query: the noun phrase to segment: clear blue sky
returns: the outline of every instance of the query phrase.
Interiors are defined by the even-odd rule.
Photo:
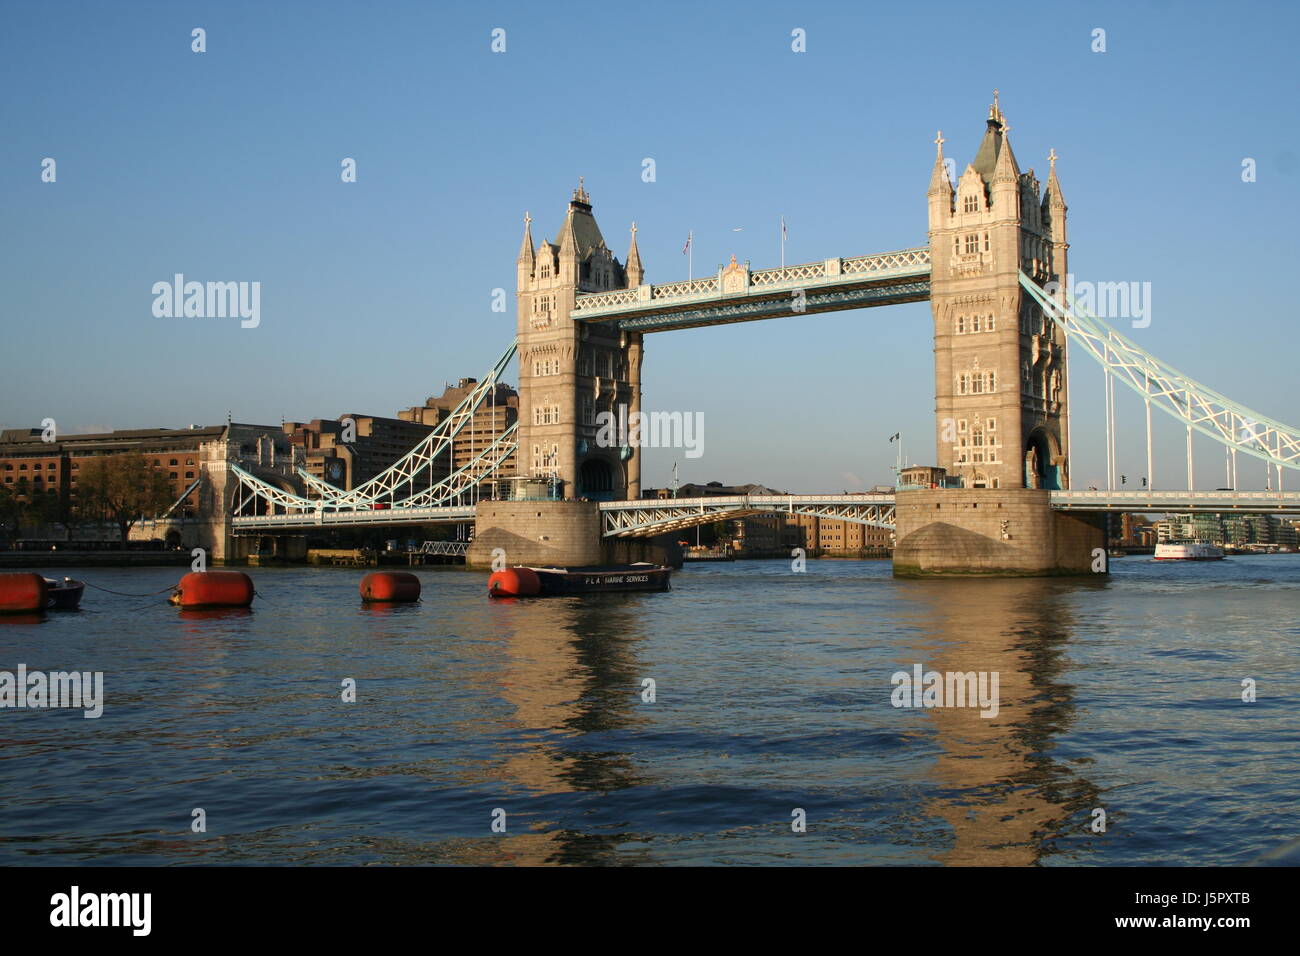
[[[584,174],[605,239],[622,259],[634,218],[649,282],[685,278],[682,242],[693,228],[697,275],[735,255],[758,268],[777,264],[779,216],[789,222],[788,263],[923,245],[935,129],[962,168],[974,155],[993,87],[998,87],[1020,165],[1044,173],[1053,146],[1069,210],[1072,271],[1081,279],[1152,282],[1151,327],[1124,331],[1166,361],[1269,416],[1300,424],[1294,332],[1300,142],[1295,44],[1300,25],[1295,3],[811,4],[74,3],[8,4],[0,44],[4,105],[0,139],[0,425],[16,428],[53,416],[62,430],[157,426],[330,417],[349,412],[391,415],[459,377],[484,373],[514,335],[514,266],[524,210],[532,211],[536,238],[554,237],[576,178]],[[901,430],[910,459],[933,459],[933,363],[927,304],[657,334],[647,339],[645,407],[705,413],[705,457],[681,462],[681,480],[753,481],[808,491],[852,489],[890,480],[891,434]],[[154,318],[151,286],[179,272],[192,279],[261,281],[261,327],[241,330],[236,321]],[[1101,372],[1079,354],[1073,368],[1075,485],[1103,481]],[[1121,472],[1143,474],[1145,453],[1139,400],[1121,397]],[[1184,474],[1181,427],[1157,425],[1165,478]],[[1221,485],[1223,453],[1198,441],[1199,486]],[[649,451],[646,484],[668,482],[674,454]],[[1242,461],[1243,485],[1262,486],[1263,466]],[[359,182],[340,183],[341,158],[356,157]],[[495,287],[511,292],[508,314],[490,311]],[[57,159],[58,183],[40,182],[40,161]],[[206,28],[208,52],[191,53],[191,28]],[[1241,182],[1242,157],[1258,160],[1258,182]],[[492,28],[507,30],[507,53],[489,51]],[[807,53],[790,52],[793,28],[807,30]],[[656,159],[657,182],[641,182],[642,158]],[[1106,29],[1107,53],[1091,52],[1093,28]]]

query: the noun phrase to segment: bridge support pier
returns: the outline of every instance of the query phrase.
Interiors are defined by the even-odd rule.
[[[497,548],[501,549],[505,565],[574,566],[632,563],[638,561],[669,563],[670,557],[666,548],[648,539],[618,539],[602,537],[602,517],[597,503],[581,501],[514,501],[491,500],[479,502],[476,508],[474,540],[468,548],[466,563],[469,567],[490,568]]]
[[[991,575],[995,576],[1039,576],[1092,574],[1094,567],[1106,568],[1106,539],[1104,517],[1067,514],[1051,510],[1048,491],[1035,489],[926,489],[896,493],[896,543],[894,555],[894,575],[904,577]]]

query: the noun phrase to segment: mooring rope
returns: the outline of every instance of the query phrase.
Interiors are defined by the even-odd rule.
[[[102,592],[113,594],[118,596],[139,597],[150,597],[176,589],[174,585],[170,585],[158,591],[141,594],[122,592],[97,586],[88,582],[82,582],[86,586]]]

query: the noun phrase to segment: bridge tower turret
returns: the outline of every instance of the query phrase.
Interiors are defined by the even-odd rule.
[[[1065,488],[1069,487],[1065,335],[1031,300],[1018,285],[1021,270],[1039,284],[1066,280],[1066,208],[1055,171],[1055,152],[1045,195],[1033,171],[1020,172],[1008,137],[1009,128],[995,93],[981,144],[954,187],[949,182],[941,134],[929,190],[929,235],[932,261],[931,300],[934,325],[938,463],[970,488]]]
[[[626,267],[620,263],[607,246],[592,213],[590,198],[581,181],[566,209],[565,218],[554,242],[546,240],[534,247],[528,218],[518,261],[519,446],[517,453],[518,475],[558,476],[565,497],[610,500],[637,497],[640,492],[640,451],[630,439],[630,426],[621,427],[640,407],[641,334],[576,322],[570,317],[578,294],[632,288],[644,280],[634,229]],[[620,427],[601,429],[604,412]]]

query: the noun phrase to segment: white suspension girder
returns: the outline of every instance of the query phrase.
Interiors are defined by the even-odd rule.
[[[1066,289],[1061,292],[1062,301],[1058,301],[1022,272],[1019,283],[1066,334],[1130,389],[1187,426],[1227,446],[1278,466],[1300,469],[1300,429],[1273,420],[1234,401],[1159,360],[1105,322],[1081,309]]]

